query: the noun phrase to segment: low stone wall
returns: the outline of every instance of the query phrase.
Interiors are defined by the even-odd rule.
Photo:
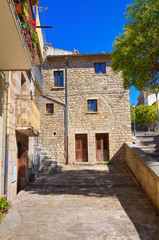
[[[155,208],[159,215],[159,162],[158,162],[154,160],[144,152],[140,149],[136,147],[133,143],[125,143],[126,159],[126,163],[132,172],[138,180],[139,181],[142,188],[148,197],[148,198]]]

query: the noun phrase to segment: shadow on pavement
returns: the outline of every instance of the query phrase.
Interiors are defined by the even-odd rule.
[[[149,239],[156,240],[159,238],[159,216],[154,216],[150,208],[146,202],[142,194],[129,175],[122,164],[113,163],[115,164],[109,165],[109,169],[98,170],[94,165],[94,169],[89,169],[89,167],[83,169],[79,169],[78,170],[76,166],[75,169],[66,169],[61,173],[53,175],[49,175],[43,176],[39,182],[30,184],[30,188],[27,190],[33,194],[52,195],[62,195],[66,194],[73,195],[82,195],[88,197],[95,197],[99,198],[106,197],[112,197],[112,202],[114,197],[120,202],[120,204],[131,221],[135,227],[141,240],[151,240]],[[113,211],[118,211],[115,206],[113,201],[112,205]]]

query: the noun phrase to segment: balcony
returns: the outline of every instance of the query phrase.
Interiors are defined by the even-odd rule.
[[[31,65],[40,65],[42,62],[42,58],[41,54],[39,50],[39,43],[37,44],[38,37],[36,33],[36,28],[32,4],[36,5],[39,1],[23,0],[1,0],[0,13],[0,27],[1,31],[0,46],[0,71],[17,70],[31,70]]]
[[[16,110],[16,131],[17,131],[27,136],[38,136],[40,131],[40,112],[34,100],[29,100],[30,96],[26,96],[20,97],[18,95],[17,99]]]

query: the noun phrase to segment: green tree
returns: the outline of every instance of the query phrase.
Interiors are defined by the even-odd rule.
[[[133,108],[134,107],[130,106],[130,110],[131,120],[131,124],[135,123],[134,122],[134,117],[136,118],[135,115],[135,108],[134,111],[134,115],[133,114]]]
[[[126,18],[129,22],[124,26],[123,33],[117,37],[113,45],[115,49],[112,52],[112,56],[113,62],[112,66],[113,70],[117,73],[122,70],[124,82],[124,88],[126,89],[133,86],[140,91],[148,88],[151,89],[156,88],[158,82],[159,68],[159,4],[159,0],[134,0],[133,4],[128,5],[127,9]]]
[[[157,121],[157,108],[153,106],[147,105],[141,105],[135,108],[136,123],[138,124],[141,124],[146,123],[148,129],[149,131],[151,127],[151,123]]]

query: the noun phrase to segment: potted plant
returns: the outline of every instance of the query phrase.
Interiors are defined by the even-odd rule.
[[[34,49],[37,43],[38,43],[38,39],[37,34],[35,31],[33,34],[33,47]]]
[[[0,223],[2,220],[4,216],[5,218],[6,213],[7,213],[10,206],[10,200],[7,201],[6,199],[6,195],[3,195],[3,197],[0,197]]]
[[[23,12],[23,8],[22,7],[18,2],[14,2],[17,12],[18,15],[22,13]]]
[[[26,20],[28,23],[29,19],[28,6],[26,2],[25,1],[25,0],[21,3],[22,5],[24,14],[25,14]]]

